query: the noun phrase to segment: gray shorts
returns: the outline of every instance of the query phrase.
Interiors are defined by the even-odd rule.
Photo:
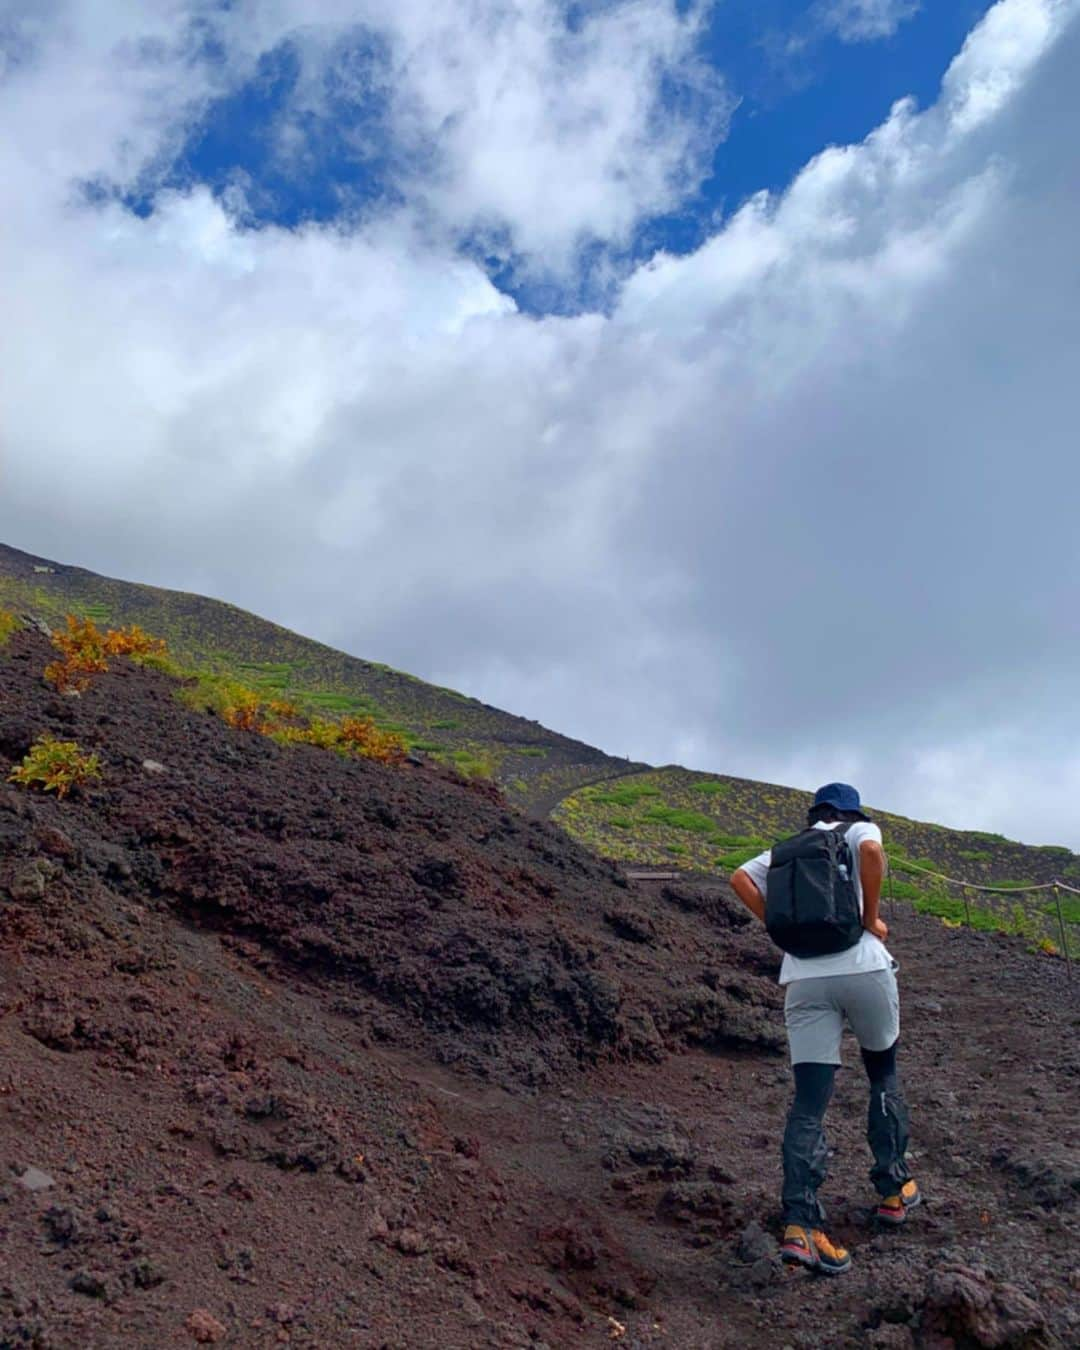
[[[792,1064],[805,1063],[841,1064],[840,1050],[845,1018],[862,1048],[872,1051],[887,1050],[900,1035],[899,996],[894,968],[854,974],[826,976],[792,981],[786,986],[785,1019]]]

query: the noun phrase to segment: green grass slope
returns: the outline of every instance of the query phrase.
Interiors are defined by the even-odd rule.
[[[311,712],[368,715],[381,727],[400,731],[414,748],[452,760],[464,773],[494,777],[513,802],[542,815],[579,784],[626,772],[631,766],[581,742],[553,733],[535,722],[508,714],[453,690],[438,687],[380,664],[355,658],[223,602],[199,596],[107,578],[81,568],[53,562],[0,544],[0,607],[37,616],[55,626],[69,613],[111,626],[136,624],[167,641],[171,654],[181,663],[234,678],[271,696],[290,697]]]
[[[572,791],[556,806],[552,817],[597,852],[626,864],[728,873],[776,841],[801,827],[812,799],[808,792],[737,778],[699,773],[673,766],[634,773]],[[893,898],[952,922],[965,921],[982,928],[1018,933],[1036,943],[1044,940],[1063,946],[1055,899],[1051,892],[1022,893],[1019,887],[1059,879],[1080,888],[1080,858],[1066,847],[1026,845],[992,833],[955,830],[909,819],[868,805],[867,811],[882,827],[891,864]],[[1080,955],[1080,898],[1063,893],[1060,898],[1069,951]],[[927,872],[936,872],[977,885],[1003,888],[999,895],[944,883]]]

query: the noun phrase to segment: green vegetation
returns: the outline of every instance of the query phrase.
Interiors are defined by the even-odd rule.
[[[1058,902],[1052,901],[1045,907],[1045,912],[1056,920],[1058,912],[1059,903],[1063,921],[1069,924],[1080,924],[1080,897],[1069,895],[1060,895]]]
[[[925,892],[923,888],[909,882],[895,878],[887,880],[884,889],[884,893],[887,899],[893,899],[916,902],[924,898]]]
[[[0,649],[4,646],[21,625],[17,615],[7,610],[0,609]]]
[[[987,862],[992,860],[993,854],[986,850],[962,850],[958,850],[958,856],[966,861],[978,863]]]
[[[723,872],[733,872],[769,847],[768,843],[736,850],[719,855],[714,861],[714,867]]]
[[[490,779],[494,777],[496,770],[495,758],[488,752],[482,749],[463,749],[454,751],[437,757],[451,764],[459,774],[468,779]]]
[[[84,754],[75,741],[61,741],[45,734],[35,742],[20,764],[9,773],[9,781],[27,787],[38,786],[45,792],[54,792],[59,799],[66,797],[70,791],[100,777],[100,762],[98,754]]]
[[[724,796],[730,794],[732,788],[731,784],[715,780],[705,780],[691,786],[691,790],[696,793],[709,796]]]
[[[684,830],[699,834],[712,834],[717,828],[714,821],[701,813],[675,807],[657,805],[650,808],[644,815],[645,820],[659,822],[672,828]]]

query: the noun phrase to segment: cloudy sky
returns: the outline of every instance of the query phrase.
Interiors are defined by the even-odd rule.
[[[445,0],[0,0],[0,436],[0,540],[116,576],[218,595],[343,648],[451,685],[621,754],[801,785],[847,776],[876,804],[926,818],[1080,848],[1079,509],[1080,0]]]

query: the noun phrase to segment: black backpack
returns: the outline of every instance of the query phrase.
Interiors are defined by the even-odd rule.
[[[802,958],[824,956],[846,950],[859,942],[863,932],[860,908],[854,884],[852,853],[846,839],[848,824],[828,829],[810,828],[773,846],[767,880],[765,923],[770,937],[783,951]]]

